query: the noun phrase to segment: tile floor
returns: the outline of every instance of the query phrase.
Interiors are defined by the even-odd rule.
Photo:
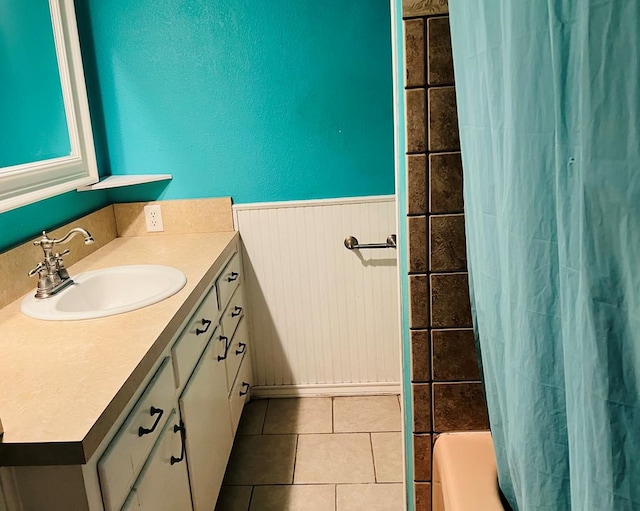
[[[218,502],[216,511],[403,511],[401,415],[398,396],[368,396],[363,397],[309,398],[258,400],[249,402],[244,410]]]

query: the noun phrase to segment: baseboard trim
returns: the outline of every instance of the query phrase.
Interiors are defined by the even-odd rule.
[[[346,396],[373,395],[381,395],[400,394],[401,390],[400,383],[390,382],[392,383],[359,383],[337,384],[290,385],[256,386],[251,388],[251,394],[252,398],[260,399],[273,398],[308,397],[323,397]]]

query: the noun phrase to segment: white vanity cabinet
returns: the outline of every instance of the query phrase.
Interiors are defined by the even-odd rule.
[[[180,303],[175,298],[133,313],[129,322],[123,314],[110,326],[107,318],[100,320],[112,334],[103,336],[105,341],[144,337],[144,343],[134,357],[125,352],[127,345],[121,342],[119,350],[110,351],[109,344],[96,344],[93,349],[105,350],[116,373],[123,366],[132,369],[117,376],[119,387],[101,401],[89,435],[76,439],[70,448],[63,435],[50,446],[15,443],[8,458],[5,444],[0,451],[11,462],[0,468],[0,483],[8,511],[214,511],[242,408],[248,396],[251,377],[247,321],[242,284],[242,264],[238,234],[220,233],[220,239],[203,233],[202,237],[216,249],[215,261],[198,260],[198,271],[188,284],[191,288]],[[190,254],[179,245],[171,245],[173,239],[157,238],[175,251],[185,250],[180,260],[188,260]],[[125,241],[135,247],[144,246],[151,251],[152,241],[142,238]],[[96,376],[97,381],[108,380],[112,375],[103,366]],[[174,301],[171,314],[157,314],[170,300]],[[195,244],[191,235],[180,242]],[[79,327],[75,332],[82,339],[85,331]],[[79,406],[92,402],[89,395]],[[123,324],[128,328],[115,328],[113,324]],[[30,462],[21,462],[22,453]]]
[[[233,441],[233,433],[231,428],[224,359],[220,349],[219,335],[214,334],[195,369],[179,400],[180,412],[186,431],[186,453],[190,479],[194,511],[213,511],[224,474]]]
[[[243,407],[249,396],[251,381],[251,367],[248,352],[249,348],[247,320],[245,316],[245,304],[243,287],[237,285],[229,290],[228,278],[240,272],[240,265],[236,258],[232,258],[222,275],[222,285],[228,287],[218,291],[219,296],[223,294],[230,295],[229,302],[225,305],[220,320],[222,335],[227,339],[228,347],[225,357],[226,383],[229,395],[230,418],[233,435],[235,435]]]
[[[247,321],[244,315],[243,288],[239,287],[233,296],[225,313],[221,319],[222,332],[230,337],[226,361],[226,381],[229,392],[229,400],[231,425],[234,436],[237,429],[241,413],[245,403],[248,399],[251,382],[251,366],[248,354],[249,346]]]
[[[145,467],[132,490],[122,511],[162,511],[187,510],[191,509],[190,483],[185,460],[185,439],[184,430],[177,412],[173,410],[153,450]]]
[[[233,433],[235,436],[244,405],[248,400],[250,396],[251,376],[251,366],[249,358],[245,356],[237,376],[229,398],[231,418]]]
[[[235,254],[227,263],[216,281],[216,287],[219,299],[220,310],[223,310],[242,280],[242,264],[239,254]]]
[[[104,504],[106,511],[117,511],[128,494],[150,451],[157,440],[170,412],[174,406],[174,380],[169,357],[164,357],[158,369],[120,429],[99,461],[98,468]]]
[[[248,341],[248,322],[243,318],[239,323],[229,342],[229,348],[227,354],[226,364],[227,382],[227,387],[230,393],[231,392],[241,365],[248,351],[249,342]]]
[[[116,511],[126,496],[123,511],[139,510],[150,511],[175,510],[212,511],[215,507],[243,405],[248,395],[251,370],[247,355],[248,343],[242,283],[242,266],[239,253],[234,253],[205,292],[203,298],[170,348],[171,365],[163,361],[158,373],[164,375],[167,367],[172,366],[175,383],[171,394],[174,407],[166,423],[160,419],[155,423],[162,432],[134,484],[125,485],[128,469],[121,463],[116,467],[110,459],[122,449],[118,447],[131,419],[127,419],[98,464],[105,511]],[[148,398],[142,399],[151,392],[147,390],[140,399],[144,411],[149,414]],[[158,386],[156,376],[147,387],[153,389]],[[119,483],[113,498],[113,479]],[[135,476],[135,461],[132,465]]]
[[[206,344],[218,327],[219,311],[216,287],[211,287],[205,298],[192,316],[187,326],[172,347],[171,352],[177,389],[183,388],[187,381]]]

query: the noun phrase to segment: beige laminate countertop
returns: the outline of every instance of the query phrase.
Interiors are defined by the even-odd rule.
[[[0,442],[0,465],[82,464],[89,459],[200,297],[235,249],[235,232],[184,234],[117,238],[68,269],[72,277],[83,271],[129,264],[161,264],[176,267],[185,273],[188,281],[182,290],[166,300],[145,308],[115,316],[90,320],[53,322],[31,319],[20,312],[20,299],[0,310],[0,415],[4,428],[4,436]]]

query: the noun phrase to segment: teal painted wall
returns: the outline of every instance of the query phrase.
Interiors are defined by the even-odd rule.
[[[48,3],[41,0],[0,0],[0,20],[10,20],[9,24],[0,22],[0,81],[1,87],[0,104],[0,167],[9,166],[69,155],[71,151],[61,89]]]
[[[303,2],[299,0],[273,0],[265,3],[234,0],[180,2],[141,0],[102,2],[98,0],[76,0],[77,12],[101,174],[146,173],[174,173],[174,181],[126,188],[109,192],[70,193],[0,215],[0,251],[8,248],[48,229],[99,208],[112,201],[232,196],[237,203],[387,194],[394,193],[391,36],[388,0]]]
[[[79,217],[101,208],[109,203],[107,194],[102,191],[86,193],[80,193],[73,191],[58,196],[0,214],[0,252],[36,237],[43,230],[50,230]]]
[[[231,196],[238,203],[390,194],[394,192],[391,36],[389,0],[346,1],[342,0],[271,0],[264,2],[241,0],[192,0],[184,3],[171,0],[76,0],[85,61],[94,60],[87,68],[88,83],[96,132],[102,174],[173,173],[174,179],[167,185],[142,186],[111,192],[113,201]]]

